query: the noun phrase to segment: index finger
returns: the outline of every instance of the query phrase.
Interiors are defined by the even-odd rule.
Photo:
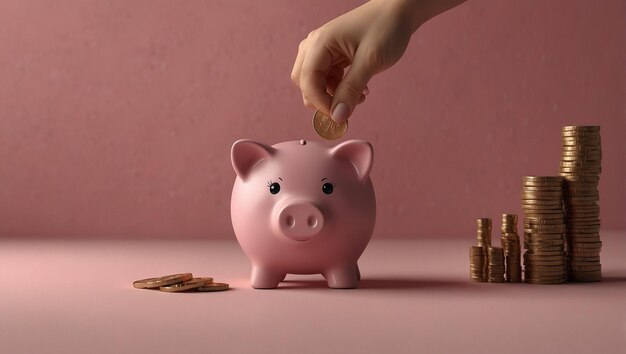
[[[308,50],[303,62],[300,77],[300,88],[302,92],[303,100],[307,106],[318,109],[323,113],[330,116],[330,108],[332,100],[332,96],[326,91],[327,83],[327,77],[331,70],[332,58],[331,54],[326,48],[319,46],[314,46]]]

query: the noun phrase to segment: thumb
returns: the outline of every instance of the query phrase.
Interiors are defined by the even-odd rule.
[[[374,73],[373,67],[363,50],[357,52],[353,61],[348,71],[337,87],[334,93],[331,105],[331,118],[338,123],[344,122],[349,117],[360,100],[369,80],[370,80]]]

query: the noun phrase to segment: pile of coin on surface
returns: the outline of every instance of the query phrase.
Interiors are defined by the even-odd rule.
[[[477,282],[487,282],[487,248],[482,246],[470,246],[470,280]]]
[[[166,292],[207,292],[227,290],[229,289],[229,285],[225,283],[215,283],[211,277],[202,277],[194,278],[192,273],[181,273],[179,274],[167,275],[165,276],[138,280],[133,282],[133,287],[140,289],[157,289]]]
[[[521,282],[521,265],[520,258],[521,256],[520,241],[517,231],[517,215],[511,214],[502,214],[502,221],[501,232],[502,230],[501,242],[505,259],[505,274],[506,282],[517,283]]]
[[[564,180],[564,204],[567,223],[568,261],[569,279],[573,281],[601,281],[600,249],[602,244],[600,238],[599,198],[598,187],[602,153],[601,149],[600,126],[563,126],[562,131],[562,153],[560,165],[560,173]]]
[[[527,283],[546,284],[562,283],[567,281],[567,275],[565,245],[565,221],[562,203],[562,190],[563,178],[559,176],[525,176],[522,180],[522,205],[524,213],[524,248],[528,251],[524,252],[524,278]]]
[[[477,245],[483,247],[491,247],[491,241],[492,223],[491,219],[487,218],[481,218],[477,220]]]
[[[348,128],[348,124],[347,120],[342,123],[338,123],[328,116],[317,110],[314,114],[312,122],[314,129],[319,136],[327,140],[331,140],[336,139],[344,135]]]
[[[478,282],[504,282],[504,274],[505,270],[504,259],[504,254],[501,247],[491,247],[491,238],[492,224],[491,219],[487,218],[477,219],[477,246],[470,246],[470,280]]]
[[[493,283],[503,283],[504,281],[505,266],[503,249],[500,247],[488,247],[488,272],[487,276],[488,282]]]
[[[568,281],[601,281],[600,253],[602,245],[600,238],[599,198],[598,186],[601,170],[601,142],[599,126],[563,126],[562,131],[562,155],[560,165],[560,176],[527,176],[522,178],[522,205],[524,213],[524,248],[527,250],[524,255],[524,279],[527,283],[540,284],[556,284]],[[516,237],[519,250],[519,239],[513,232],[517,227],[504,224],[514,225],[516,218],[503,214],[502,241],[505,257],[505,270],[507,282],[514,282],[522,277],[516,275],[514,250]],[[471,272],[469,277],[475,281],[486,281],[475,275],[473,264],[479,264],[481,257],[486,257],[473,245],[470,251]],[[483,240],[479,221],[478,245],[491,246],[490,240]]]

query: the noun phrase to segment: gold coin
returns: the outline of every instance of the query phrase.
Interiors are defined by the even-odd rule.
[[[585,154],[586,155],[574,154],[569,154],[563,153],[561,156],[561,161],[566,161],[584,163],[601,163],[602,159],[600,154],[595,154],[591,155]]]
[[[601,161],[594,161],[596,162],[586,161],[577,160],[569,161],[563,161],[563,159],[560,163],[561,168],[562,167],[581,167],[579,168],[588,167],[597,167],[601,165]]]
[[[539,272],[544,271],[549,271],[562,270],[566,268],[562,265],[540,265],[532,264],[531,267],[532,268],[531,270]]]
[[[204,292],[221,291],[228,290],[229,288],[229,284],[225,283],[211,283],[199,287],[195,289],[195,291]]]
[[[561,268],[557,268],[554,270],[541,270],[539,271],[527,269],[525,273],[527,277],[532,278],[541,278],[552,277],[563,276],[567,274],[565,267],[559,267]]]
[[[525,182],[549,183],[559,183],[562,181],[562,177],[558,176],[523,176],[522,181]]]
[[[333,120],[329,117],[318,110],[314,114],[312,122],[314,128],[317,134],[321,137],[327,140],[333,140],[338,138],[344,135],[348,128],[348,124],[347,120],[342,123],[338,123]]]
[[[524,247],[530,251],[533,250],[540,251],[544,251],[563,250],[565,245],[565,240],[552,239],[554,240],[540,240],[524,241]]]
[[[598,131],[600,130],[600,126],[592,126],[574,125],[570,125],[568,126],[562,126],[562,131],[595,131],[593,132]]]
[[[568,175],[564,175],[565,181],[565,186],[574,182],[579,183],[598,183],[600,179],[600,177],[596,175],[590,176]]]
[[[163,286],[159,287],[159,290],[166,292],[179,292],[198,288],[199,287],[207,285],[206,280],[201,278],[192,278],[191,280],[180,283]]]
[[[488,218],[481,218],[477,219],[477,226],[480,228],[491,228],[492,224],[492,220]]]
[[[591,234],[573,234],[568,232],[567,235],[569,240],[570,240],[575,243],[584,242],[588,241],[586,240],[596,240],[596,241],[600,239],[599,233]]]
[[[565,266],[565,262],[564,260],[554,261],[536,261],[538,260],[529,261],[525,260],[525,266],[526,268],[538,266],[544,266],[557,267],[561,266],[563,267]]]
[[[572,141],[591,142],[600,142],[602,137],[598,134],[578,134],[576,135],[562,135],[562,141]]]
[[[587,190],[569,190],[565,193],[564,198],[569,199],[567,198],[580,197],[599,197],[599,193],[597,189],[591,189]]]
[[[600,249],[602,245],[602,241],[593,241],[587,242],[579,241],[576,243],[577,244],[572,246],[572,249]]]
[[[570,265],[573,266],[586,266],[599,264],[600,259],[599,254],[598,256],[584,257],[578,257],[575,259],[571,259],[570,261]]]
[[[591,157],[600,157],[602,156],[602,152],[601,148],[589,149],[583,149],[585,150],[577,149],[571,149],[567,146],[565,150],[561,149],[561,156],[573,156],[582,158]]]
[[[601,142],[592,145],[590,144],[581,144],[567,145],[568,143],[562,141],[561,153],[575,153],[583,155],[592,154],[602,154]]]
[[[548,252],[563,251],[564,249],[564,245],[559,245],[561,246],[552,246],[540,247],[536,247],[526,248],[527,250],[527,252],[531,252],[531,254],[534,252]]]
[[[548,200],[528,199],[522,199],[522,201],[523,205],[534,206],[552,206],[559,207],[563,204],[562,203],[561,199],[555,200]]]
[[[139,280],[133,282],[133,286],[140,289],[149,288],[149,289],[156,288],[169,285],[183,282],[188,281],[192,279],[192,273],[182,273],[180,274],[176,274],[159,277],[154,278],[150,278]]]
[[[533,217],[528,217],[524,219],[524,225],[529,224],[527,225],[540,224],[565,224],[565,218],[563,217],[552,219],[548,219]]]
[[[550,193],[555,192],[561,192],[562,190],[562,184],[546,187],[529,186],[523,185],[522,188],[522,193],[530,194],[533,193],[539,193],[546,192]]]
[[[567,137],[569,138],[563,138],[562,141],[562,147],[576,146],[577,147],[586,147],[590,149],[600,149],[601,147],[601,140],[600,138],[594,139],[593,138],[587,139],[571,138]]]
[[[584,133],[575,134],[567,133],[563,134],[562,132],[561,138],[562,136],[562,140],[581,141],[585,142],[588,141],[597,141],[601,140],[601,135],[598,133],[594,134]]]
[[[574,176],[570,177],[565,177],[568,179],[564,183],[564,191],[580,189],[582,190],[593,189],[597,189],[599,184],[599,176],[591,176],[596,180],[589,180],[575,179],[581,176]]]
[[[558,250],[560,251],[533,251],[533,253],[531,254],[542,256],[551,256],[564,255],[564,251],[562,250]]]
[[[527,283],[532,284],[543,285],[560,284],[566,282],[567,279],[563,278],[564,279],[548,280],[526,279],[525,277],[524,281]]]
[[[211,277],[199,277],[196,279],[201,279],[205,281],[205,284],[209,284],[213,283],[213,280],[215,280]]]
[[[557,190],[540,191],[536,190],[532,191],[522,190],[522,196],[526,196],[531,197],[530,200],[533,196],[550,197],[557,199],[558,199],[562,196],[563,192],[560,188]]]
[[[567,225],[564,219],[550,219],[544,220],[528,219],[524,221],[524,227],[527,228],[537,227],[542,228],[558,227]]]
[[[565,256],[564,255],[550,256],[537,255],[526,253],[524,255],[524,259],[529,260],[535,260],[539,261],[543,260],[548,261],[560,261],[565,260]]]
[[[590,271],[582,271],[578,270],[577,272],[576,270],[576,275],[587,276],[595,275],[595,274],[599,275],[601,271],[600,270]]]
[[[548,220],[553,220],[557,219],[562,220],[565,216],[562,209],[558,209],[553,212],[548,213],[544,211],[540,212],[525,211],[524,215],[525,219]]]

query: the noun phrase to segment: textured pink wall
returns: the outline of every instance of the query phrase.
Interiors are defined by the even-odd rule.
[[[316,139],[310,124],[311,111],[302,106],[299,91],[291,84],[289,76],[298,43],[312,29],[357,5],[358,1],[39,1],[8,0],[0,2],[0,236],[103,237],[232,237],[229,214],[229,198],[234,177],[229,160],[230,145],[238,138],[252,138],[271,143],[302,138]],[[626,1],[471,1],[429,22],[418,31],[403,59],[393,68],[370,83],[371,94],[352,119],[347,137],[369,139],[377,150],[373,174],[380,209],[375,237],[409,237],[469,235],[474,231],[474,218],[519,210],[520,177],[526,174],[555,174],[558,169],[561,124],[601,124],[604,154],[600,205],[605,229],[626,228],[624,213],[626,162]]]

